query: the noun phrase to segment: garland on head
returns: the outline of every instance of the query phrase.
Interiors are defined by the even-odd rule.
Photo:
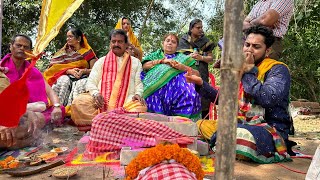
[[[189,171],[194,173],[196,176],[198,180],[203,179],[204,175],[204,171],[202,170],[201,163],[198,157],[191,153],[188,149],[178,147],[180,146],[176,144],[172,144],[167,145],[163,144],[158,144],[158,145],[152,148],[147,149],[139,153],[136,158],[135,158],[130,162],[126,168],[126,175],[127,175],[126,179],[129,180],[134,179],[138,176],[139,172],[143,169],[157,164],[160,163],[165,160],[169,160],[173,159],[178,163],[179,163],[185,166]]]

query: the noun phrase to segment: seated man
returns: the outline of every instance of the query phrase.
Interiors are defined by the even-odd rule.
[[[27,78],[26,83],[29,93],[29,97],[27,106],[27,110],[21,118],[18,127],[10,127],[0,126],[0,148],[19,148],[32,145],[39,136],[36,133],[52,120],[58,123],[63,119],[63,114],[64,108],[60,106],[58,97],[54,93],[50,86],[45,81],[40,71],[33,67],[32,66]],[[9,86],[9,82],[14,83],[20,79],[27,68],[29,67],[30,63],[25,60],[27,56],[26,57],[25,51],[31,50],[32,42],[30,38],[26,35],[18,34],[11,39],[10,49],[11,53],[6,55],[1,61],[0,65],[4,71],[0,72],[1,80],[0,93]],[[55,106],[47,108],[48,102],[48,98],[53,105]],[[17,111],[11,110],[12,113],[18,113]],[[3,104],[6,100],[0,100]],[[5,109],[1,109],[0,111],[8,111]]]
[[[142,70],[142,66],[139,59],[129,55],[126,51],[128,44],[128,38],[125,32],[119,28],[111,32],[109,37],[110,39],[110,47],[111,51],[105,56],[99,59],[94,65],[88,79],[86,88],[89,93],[78,96],[73,102],[71,108],[71,115],[73,120],[80,130],[89,130],[93,118],[100,112],[110,111],[116,108],[123,107],[126,103],[130,103],[132,101],[136,101],[141,102],[144,106],[144,101],[142,97],[143,89],[143,85],[140,78],[140,74]]]
[[[237,146],[236,151],[237,155],[242,155],[253,160],[260,163],[270,163],[289,160],[288,152],[292,154],[290,142],[288,138],[289,131],[292,124],[287,108],[289,103],[290,75],[288,67],[284,63],[265,57],[274,41],[274,37],[271,30],[263,26],[253,26],[246,31],[246,40],[243,47],[243,51],[246,57],[245,61],[244,72],[241,80],[239,94],[240,94],[239,105],[237,136]],[[187,81],[196,83],[198,92],[205,97],[209,98],[213,102],[218,92],[211,87],[199,77],[189,74],[186,75]],[[216,121],[207,121],[202,123],[198,123],[200,129],[206,129],[206,126]],[[215,133],[211,132],[210,136],[212,136],[211,141],[214,145],[215,141]]]

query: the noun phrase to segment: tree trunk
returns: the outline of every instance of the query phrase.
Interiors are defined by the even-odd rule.
[[[243,9],[243,0],[226,0],[225,3],[224,30],[224,46],[221,65],[221,81],[219,103],[218,130],[216,158],[215,169],[215,180],[233,180],[235,158],[236,136],[236,130],[238,107],[238,93],[240,77],[243,62],[242,43],[241,36],[242,38],[242,21],[240,17]]]

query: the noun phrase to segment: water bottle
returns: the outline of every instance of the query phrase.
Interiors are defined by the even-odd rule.
[[[194,48],[193,51],[194,54],[198,54],[198,52],[197,48]]]
[[[194,54],[198,54],[199,53],[196,47],[195,49],[194,47],[193,52]],[[199,61],[197,59],[195,65],[199,65]]]

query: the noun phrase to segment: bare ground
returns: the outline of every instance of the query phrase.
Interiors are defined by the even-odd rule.
[[[311,159],[305,159],[297,158],[292,161],[294,162],[289,162],[278,164],[258,164],[250,162],[236,161],[234,170],[235,170],[234,179],[263,180],[301,180],[305,179],[306,173],[311,162]],[[299,116],[294,117],[294,121],[296,133],[294,137],[290,138],[299,144],[293,148],[300,151],[305,154],[313,155],[320,142],[320,118],[312,116]],[[71,149],[76,146],[78,140],[82,137],[83,133],[78,131],[75,127],[68,126],[67,127],[55,129],[50,136],[51,138],[44,138],[44,145],[54,145],[58,147],[65,146],[67,145]],[[81,167],[77,175],[69,179],[103,179],[103,167]],[[60,167],[57,167],[34,175],[23,177],[14,177],[4,174],[0,174],[0,179],[24,179],[28,180],[49,179],[57,179],[51,176],[53,171]],[[292,170],[288,170],[280,165],[283,165]],[[299,173],[293,172],[293,170],[301,172]],[[115,179],[113,178],[105,178],[108,179]],[[46,149],[41,150],[45,151]]]
[[[295,158],[292,162],[280,163],[291,170],[286,169],[278,164],[257,164],[237,161],[235,165],[235,178],[240,180],[244,179],[257,180],[301,180],[305,179],[306,174],[300,174],[303,173],[307,173],[311,160],[309,159]],[[298,145],[293,148],[298,150],[304,154],[310,155],[314,155],[315,151],[320,143],[320,116],[305,116],[299,115],[294,118],[294,124],[296,133],[294,137],[290,137],[291,140],[296,141]],[[298,171],[302,173],[293,172],[292,170]]]

